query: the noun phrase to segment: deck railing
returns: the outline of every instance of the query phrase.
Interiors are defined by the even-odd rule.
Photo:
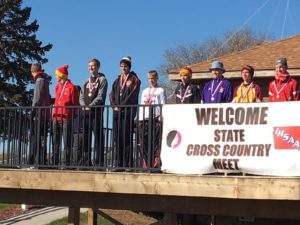
[[[160,171],[160,161],[159,157],[161,136],[162,132],[162,123],[161,106],[157,105],[145,106],[146,105],[124,106],[111,106],[107,105],[87,108],[82,108],[81,106],[65,107],[4,107],[0,108],[0,167],[22,168],[57,169],[98,170],[109,171]],[[116,112],[115,107],[119,108]]]

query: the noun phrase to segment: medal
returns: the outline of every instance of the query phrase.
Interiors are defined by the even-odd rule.
[[[214,101],[215,97],[214,99],[214,96],[217,92],[221,85],[223,81],[223,77],[222,79],[219,83],[215,89],[214,91],[214,79],[212,82],[210,91],[211,93],[211,101]]]
[[[120,91],[120,95],[121,97],[124,90],[125,86],[130,74],[127,74],[125,79],[123,83],[122,80],[122,74],[120,77],[120,88],[121,86]]]
[[[97,88],[98,84],[98,82],[100,79],[98,76],[94,82],[93,83],[90,77],[89,79],[88,88],[89,92],[88,96],[91,97],[92,95],[93,90],[96,88]]]
[[[182,87],[180,90],[181,103],[184,103],[185,100],[187,95],[188,94],[190,90],[189,91],[190,86],[188,85],[183,96],[182,95]]]
[[[148,99],[146,99],[146,104],[147,104],[151,105],[152,101],[152,99],[155,95],[154,92],[155,94],[156,88],[155,86],[153,89],[151,87],[149,87],[149,92]],[[152,91],[150,90],[152,89]]]
[[[238,91],[242,92],[241,93],[241,95],[240,100],[242,100],[238,102],[245,102],[245,99],[247,95],[250,88],[252,87],[253,81],[251,81],[251,83],[247,85],[247,87],[245,91],[245,93],[243,93],[243,88],[242,90],[243,85],[244,87],[246,86],[242,83],[239,87]]]
[[[278,99],[280,94],[283,90],[290,80],[290,75],[288,79],[282,86],[281,84],[281,88],[280,86],[279,91],[275,83],[274,81],[273,84],[273,85],[275,89],[277,95],[276,96],[277,100]]]

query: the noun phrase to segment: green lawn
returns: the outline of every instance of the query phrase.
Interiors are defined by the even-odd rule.
[[[103,216],[98,215],[97,221],[97,225],[113,225],[115,224],[111,222],[102,217]],[[67,217],[60,219],[52,222],[47,225],[64,225],[68,224],[68,222]],[[80,225],[86,225],[87,223],[87,213],[80,213]]]
[[[5,210],[11,208],[18,206],[19,205],[14,204],[10,204],[0,203],[0,212]]]

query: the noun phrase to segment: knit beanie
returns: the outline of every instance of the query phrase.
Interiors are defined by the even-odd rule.
[[[244,65],[241,70],[241,73],[244,69],[245,70],[249,71],[250,74],[253,79],[254,72],[254,68],[252,66],[248,65]]]
[[[277,65],[280,64],[286,67],[287,68],[288,68],[287,59],[285,58],[279,58],[276,62],[275,64]]]
[[[64,64],[66,65],[62,65],[64,66],[58,68],[55,72],[55,75],[60,78],[64,80],[68,79],[68,65]]]
[[[120,62],[120,66],[122,63],[126,64],[130,69],[131,67],[131,57],[130,56],[126,56],[122,58]]]
[[[192,77],[192,70],[190,66],[186,66],[182,68],[181,68],[179,72],[179,75],[182,76],[188,76]]]

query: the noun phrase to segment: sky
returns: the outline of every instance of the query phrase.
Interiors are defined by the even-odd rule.
[[[56,81],[54,73],[57,68],[65,64],[69,64],[69,77],[75,85],[82,85],[85,79],[89,78],[88,61],[93,58],[99,59],[101,63],[100,71],[105,74],[108,81],[108,91],[109,93],[113,82],[120,73],[119,62],[125,56],[132,56],[132,70],[136,72],[141,80],[141,90],[148,86],[146,75],[149,70],[158,68],[164,61],[164,51],[182,44],[201,43],[212,37],[221,38],[224,33],[229,31],[234,32],[244,27],[248,27],[256,32],[266,32],[270,34],[273,40],[280,40],[300,33],[299,23],[300,19],[300,0],[153,0],[149,1],[143,0],[75,0],[23,0],[22,7],[31,7],[31,21],[36,19],[40,27],[37,33],[37,38],[45,45],[49,43],[53,44],[53,48],[44,56],[49,60],[43,67],[47,73],[53,77],[50,89],[53,96]]]

